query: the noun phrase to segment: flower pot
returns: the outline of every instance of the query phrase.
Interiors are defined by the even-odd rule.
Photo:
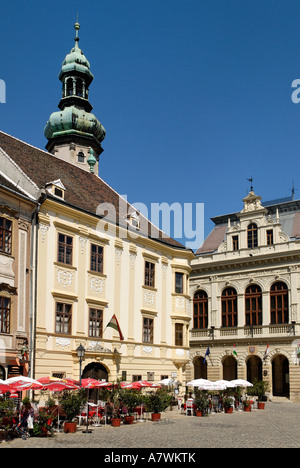
[[[115,427],[120,427],[121,423],[121,419],[117,418],[112,418],[111,421],[112,426]]]
[[[233,407],[231,406],[229,407],[225,407],[225,413],[230,414],[233,412]]]
[[[76,433],[77,429],[77,423],[75,422],[65,422],[64,425],[64,432],[67,433]]]
[[[261,402],[258,402],[258,409],[262,409],[261,410],[265,409],[265,403]]]
[[[198,417],[202,417],[203,415],[202,411],[200,410],[196,410],[196,416]]]
[[[247,406],[244,406],[244,411],[247,412],[251,412],[251,405]]]
[[[152,416],[152,421],[157,421],[161,419],[161,414],[159,413],[152,413],[151,418]]]
[[[127,424],[133,424],[134,420],[134,416],[126,416],[124,420],[124,423]]]

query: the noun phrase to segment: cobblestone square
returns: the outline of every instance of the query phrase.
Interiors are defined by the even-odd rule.
[[[227,448],[300,448],[299,436],[300,404],[288,402],[267,402],[265,410],[254,410],[250,413],[236,411],[232,414],[219,413],[200,418],[181,414],[177,409],[163,413],[161,421],[156,423],[151,421],[137,422],[130,426],[122,425],[118,428],[114,428],[109,425],[98,427],[91,426],[92,433],[84,434],[85,426],[80,426],[75,434],[56,433],[53,438],[31,438],[27,440],[16,439],[10,442],[1,442],[0,448],[103,448],[106,454],[107,449],[136,449],[140,448],[151,449],[178,449]]]

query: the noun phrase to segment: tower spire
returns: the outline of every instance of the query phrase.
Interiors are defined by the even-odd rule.
[[[75,47],[78,47],[78,43],[80,39],[79,40],[79,35],[80,25],[78,21],[78,14],[77,12],[77,17],[76,22],[74,26],[75,32],[76,30],[75,37]]]
[[[59,75],[59,79],[62,84],[62,96],[58,106],[60,110],[51,114],[44,130],[44,133],[48,141],[46,148],[47,150],[87,171],[98,174],[98,167],[99,157],[103,150],[101,144],[106,135],[104,127],[95,116],[90,112],[93,108],[89,100],[89,89],[94,77],[90,70],[90,64],[79,46],[79,33],[80,27],[77,14],[77,20],[74,26],[76,34],[75,37],[75,45],[66,56],[63,62]]]

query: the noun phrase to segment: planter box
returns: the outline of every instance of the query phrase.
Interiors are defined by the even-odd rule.
[[[251,405],[249,406],[244,406],[244,411],[247,412],[251,412]]]
[[[265,403],[262,402],[258,402],[257,405],[258,405],[258,409],[262,410],[265,409]]]
[[[112,418],[111,421],[112,426],[115,427],[120,427],[121,423],[121,419],[116,419]]]
[[[203,415],[202,411],[200,410],[196,410],[196,416],[198,417],[202,417]]]
[[[124,420],[124,423],[127,424],[133,424],[134,420],[134,416],[126,416]]]
[[[161,419],[161,414],[159,413],[152,413],[151,418],[152,416],[152,421],[157,421]]]
[[[225,408],[225,413],[229,414],[233,413],[233,407],[231,406],[229,407],[225,407],[224,410]]]
[[[64,432],[67,433],[76,433],[77,429],[77,423],[69,423],[65,422],[64,425]]]

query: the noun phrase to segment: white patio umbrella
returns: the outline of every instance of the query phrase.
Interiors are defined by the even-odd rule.
[[[187,387],[188,386],[198,387],[205,384],[211,384],[212,382],[206,379],[197,379],[193,380],[187,383]]]
[[[234,388],[237,386],[231,382],[227,380],[219,380],[212,383],[216,384],[225,385],[227,389],[228,388]]]
[[[245,380],[241,379],[238,379],[230,381],[234,386],[239,387],[252,387],[253,385],[253,384]]]
[[[178,381],[171,378],[166,378],[168,379],[164,379],[157,383],[161,384],[159,385],[168,386],[176,386],[178,383]]]
[[[202,390],[213,391],[225,390],[227,388],[226,385],[222,384],[219,384],[215,382],[211,382],[210,384],[203,384],[198,387],[198,389]]]

